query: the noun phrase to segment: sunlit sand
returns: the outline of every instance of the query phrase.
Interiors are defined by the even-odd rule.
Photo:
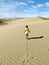
[[[33,18],[35,19],[31,18],[30,19],[28,18],[24,19],[26,18],[22,19],[17,19],[5,22],[7,23],[7,24],[0,26],[0,64],[3,65],[49,65],[49,20],[45,20],[41,18],[37,17],[38,18]],[[29,38],[34,37],[38,37],[43,36],[43,38],[38,39],[34,39],[26,40],[25,38],[24,29],[26,24],[28,24],[29,28],[31,32]]]

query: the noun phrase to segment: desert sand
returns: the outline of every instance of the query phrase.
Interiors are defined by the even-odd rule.
[[[49,65],[49,20],[44,20],[40,18],[36,17],[38,18],[31,19],[33,18],[27,19],[28,18],[24,19],[26,18],[22,19],[17,19],[16,21],[16,19],[12,21],[8,21],[6,25],[4,25],[0,26],[0,64],[3,65]],[[26,24],[28,24],[29,28],[31,32],[29,37],[32,38],[30,37],[34,37],[45,36],[42,38],[34,39],[26,40],[25,38],[24,29]]]

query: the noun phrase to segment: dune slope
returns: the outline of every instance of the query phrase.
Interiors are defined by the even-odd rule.
[[[31,20],[33,19],[27,20],[29,19],[22,19],[24,20],[20,19],[22,20],[15,20],[11,21],[11,23],[7,25],[3,26],[0,27],[0,64],[5,65],[49,65],[49,22],[47,21],[37,21],[35,22]],[[29,37],[38,37],[42,35],[45,36],[43,38],[39,39],[34,39],[26,40],[25,38],[24,29],[26,24],[28,24],[31,32]]]

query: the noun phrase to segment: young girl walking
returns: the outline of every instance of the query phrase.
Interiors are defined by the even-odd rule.
[[[28,39],[30,31],[28,27],[28,25],[26,25],[25,28],[24,32],[25,34],[26,39]]]

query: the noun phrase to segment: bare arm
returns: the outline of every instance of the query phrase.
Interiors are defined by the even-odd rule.
[[[26,30],[26,28],[24,31],[25,34]]]

